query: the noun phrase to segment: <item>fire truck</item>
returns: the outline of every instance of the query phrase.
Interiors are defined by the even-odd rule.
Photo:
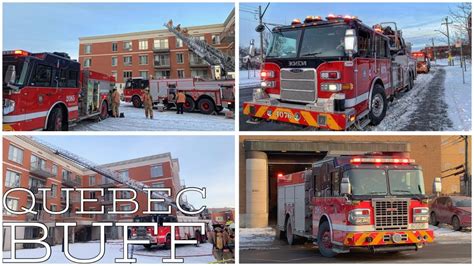
[[[412,55],[416,60],[417,64],[416,65],[416,69],[417,73],[429,73],[431,65],[430,64],[430,59],[425,52],[419,51],[417,52],[413,52]]]
[[[411,45],[405,42],[400,31],[394,22],[384,22],[371,27],[364,24],[355,16],[336,16],[330,13],[325,20],[318,16],[309,16],[302,22],[296,18],[290,25],[278,26],[272,29],[272,40],[261,68],[261,87],[253,91],[253,101],[243,103],[243,113],[251,118],[248,122],[257,123],[264,121],[276,121],[323,129],[337,130],[362,129],[369,124],[378,125],[385,116],[388,104],[398,92],[412,89],[416,76],[415,61],[410,55]],[[257,27],[257,31],[263,31],[266,27]]]
[[[84,119],[107,119],[110,109],[110,91],[115,83],[115,78],[93,71],[80,69],[80,65],[77,61],[73,60],[65,53],[31,53],[21,50],[3,51],[3,129],[27,131],[34,130],[68,130],[70,125]]]
[[[298,237],[314,241],[323,256],[332,257],[340,253],[347,253],[352,248],[367,248],[374,252],[394,252],[419,249],[434,239],[433,231],[428,228],[429,217],[428,198],[425,194],[422,169],[414,161],[404,154],[390,153],[373,153],[358,155],[344,155],[328,157],[313,164],[311,168],[303,171],[278,177],[278,199],[277,236],[285,237],[290,246]]]
[[[143,102],[144,89],[148,87],[152,96],[154,104],[163,104],[166,108],[170,109],[176,106],[176,97],[177,91],[183,91],[186,96],[186,101],[184,105],[184,111],[189,112],[197,110],[205,114],[210,114],[214,112],[219,112],[226,108],[233,111],[235,104],[235,82],[232,80],[220,80],[206,81],[197,78],[177,79],[165,79],[149,80],[140,77],[127,80],[124,91],[124,98],[126,102],[132,102],[134,106],[138,108],[142,106]]]

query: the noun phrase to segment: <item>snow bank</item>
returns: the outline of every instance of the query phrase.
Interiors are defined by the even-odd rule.
[[[239,88],[245,88],[256,87],[260,85],[260,71],[258,70],[241,70],[239,73]]]
[[[471,243],[471,231],[454,231],[450,226],[446,225],[434,226],[430,225],[430,229],[434,231],[435,239],[436,242],[441,244],[454,243]]]
[[[145,119],[144,108],[134,108],[131,103],[121,102],[120,111],[124,113],[125,118],[113,118],[111,117],[99,122],[87,121],[82,121],[71,130],[80,131],[180,131],[184,130],[189,131],[230,131],[234,130],[234,120],[226,118],[223,113],[216,115],[207,115],[199,113],[186,113],[179,115],[173,110],[161,112],[154,110],[154,120]]]
[[[253,249],[257,248],[260,249],[264,247],[270,247],[275,238],[275,229],[268,227],[264,228],[241,228],[239,231],[239,245],[240,249]]]

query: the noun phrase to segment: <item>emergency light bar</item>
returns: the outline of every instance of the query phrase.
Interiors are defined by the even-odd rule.
[[[392,164],[411,164],[415,163],[415,159],[401,158],[352,158],[350,161],[351,164],[372,163],[379,164],[385,163]]]
[[[3,51],[3,55],[13,55],[28,56],[30,53],[26,51],[22,50],[11,50],[7,51]]]
[[[292,25],[297,25],[301,24],[301,21],[298,19],[294,19],[291,24]]]
[[[304,21],[304,23],[314,22],[321,21],[322,21],[322,20],[321,16],[307,16]]]

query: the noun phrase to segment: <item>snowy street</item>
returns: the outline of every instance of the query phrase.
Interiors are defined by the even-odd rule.
[[[130,103],[121,102],[120,111],[124,113],[125,118],[116,118],[110,117],[102,121],[97,122],[88,120],[81,121],[70,130],[79,131],[230,131],[234,130],[234,119],[225,118],[224,111],[216,115],[207,115],[197,112],[189,113],[185,113],[181,115],[176,114],[176,110],[171,110],[159,112],[154,108],[154,119],[152,120],[145,118],[144,108],[136,108]]]

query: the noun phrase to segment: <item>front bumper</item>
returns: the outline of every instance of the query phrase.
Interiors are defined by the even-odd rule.
[[[151,243],[149,244],[157,244],[157,238],[155,237],[149,236],[151,235],[148,235],[144,236],[133,236],[132,235],[131,240],[147,240]]]
[[[400,230],[402,231],[376,232],[355,232],[347,233],[344,239],[344,245],[350,247],[361,247],[387,245],[398,245],[421,244],[430,243],[434,241],[434,234],[432,230]]]

